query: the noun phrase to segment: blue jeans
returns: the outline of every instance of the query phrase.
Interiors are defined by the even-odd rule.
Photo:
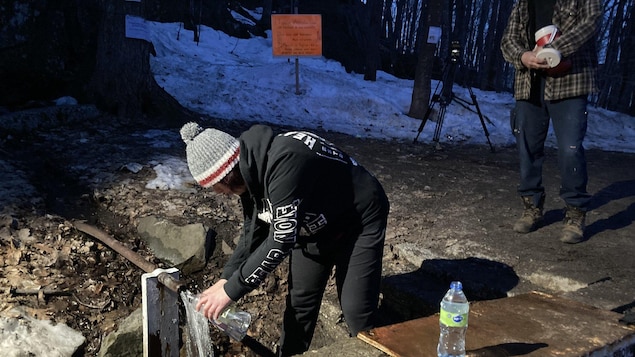
[[[558,146],[558,167],[561,175],[560,190],[560,196],[566,204],[586,211],[590,198],[587,189],[588,176],[583,141],[587,128],[587,97],[574,97],[555,101],[547,101],[543,100],[539,103],[520,100],[516,102],[515,119],[512,123],[512,128],[517,140],[520,168],[520,183],[518,189],[519,196],[532,196],[535,204],[539,201],[540,196],[544,194],[544,189],[542,179],[543,165],[545,158],[544,146],[551,119]]]

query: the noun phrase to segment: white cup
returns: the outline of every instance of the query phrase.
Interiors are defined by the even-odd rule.
[[[560,35],[558,28],[554,25],[549,25],[542,28],[535,32],[535,41],[537,46],[542,47],[550,43]]]

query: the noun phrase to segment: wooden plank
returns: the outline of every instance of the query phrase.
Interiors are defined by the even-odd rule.
[[[534,292],[513,297],[472,303],[470,311],[466,345],[468,356],[507,356],[512,355],[535,356],[600,356],[609,355],[635,345],[635,328],[618,323],[621,314],[602,310],[577,302],[559,297]],[[393,357],[436,356],[436,348],[439,333],[438,314],[431,316],[376,328],[370,331],[359,333],[357,337]]]
[[[406,321],[401,323],[382,327],[358,334],[358,338],[366,342],[390,356],[398,357],[407,356],[436,356],[436,345],[438,341],[439,331],[438,314],[436,318],[424,318]],[[434,342],[433,347],[431,342]]]

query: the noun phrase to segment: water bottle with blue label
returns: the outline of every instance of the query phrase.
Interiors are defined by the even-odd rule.
[[[462,284],[458,280],[451,283],[450,288],[442,299],[440,306],[440,316],[439,320],[440,326],[440,332],[439,341],[437,349],[438,357],[466,357],[465,345],[465,341],[468,325],[469,303],[462,289]]]

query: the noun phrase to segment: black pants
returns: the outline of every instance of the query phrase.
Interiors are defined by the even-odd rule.
[[[317,244],[297,245],[292,252],[290,258],[289,285],[279,353],[280,356],[289,356],[307,351],[310,345],[316,325],[323,295],[327,283],[334,266],[336,282],[340,304],[351,335],[355,336],[359,332],[373,328],[379,300],[382,266],[382,260],[386,226],[386,217],[365,226],[360,233],[334,240],[326,247],[321,247]]]

